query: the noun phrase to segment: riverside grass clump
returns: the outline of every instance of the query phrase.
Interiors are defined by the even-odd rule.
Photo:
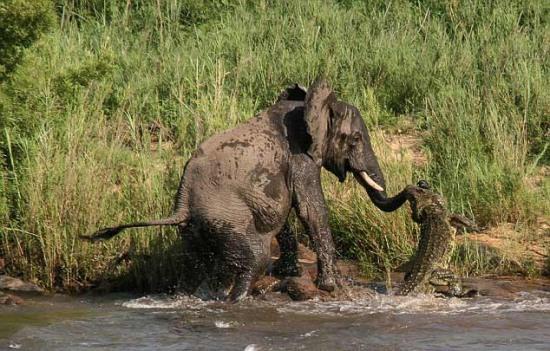
[[[513,222],[527,236],[535,231],[536,218],[549,215],[550,186],[547,178],[531,187],[527,179],[548,163],[549,95],[549,12],[543,1],[404,1],[400,2],[324,1],[174,1],[57,0],[41,2],[40,6],[50,6],[56,20],[34,29],[25,21],[12,24],[32,33],[33,43],[15,43],[17,55],[9,56],[10,68],[0,86],[0,255],[6,260],[8,273],[25,277],[51,289],[79,290],[99,281],[115,281],[117,288],[163,291],[176,285],[182,270],[178,238],[174,228],[133,229],[108,242],[92,245],[77,238],[101,227],[143,218],[157,218],[169,213],[185,161],[202,140],[247,119],[274,101],[281,89],[295,81],[307,86],[319,74],[325,75],[342,98],[358,107],[366,119],[391,194],[424,177],[449,201],[450,210],[471,216],[483,225]],[[417,230],[405,208],[389,215],[376,210],[352,179],[341,185],[326,172],[323,182],[331,213],[331,225],[340,256],[359,259],[365,274],[377,278],[406,261],[414,251]],[[512,260],[467,241],[456,248],[452,262],[466,274],[506,273]],[[427,163],[417,166],[408,153],[391,151],[384,136],[395,131],[403,120],[412,120],[411,132],[422,136]]]

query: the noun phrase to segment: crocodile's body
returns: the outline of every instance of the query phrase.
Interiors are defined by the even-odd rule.
[[[412,293],[439,294],[458,297],[472,297],[478,292],[473,289],[464,289],[460,278],[455,275],[449,268],[450,255],[452,251],[457,226],[453,222],[458,222],[462,231],[480,230],[475,223],[460,215],[448,213],[444,199],[439,195],[429,190],[429,186],[425,181],[421,181],[417,186],[408,185],[404,191],[411,206],[413,220],[420,225],[420,238],[416,254],[408,266],[410,267],[406,275],[405,281],[397,291],[397,295],[407,295]],[[272,277],[265,277],[257,282],[254,288],[256,294],[260,295],[270,291],[286,291],[295,300],[309,299],[315,296],[313,283],[308,282],[307,274],[299,278],[286,279],[283,283]],[[359,287],[363,284],[355,282]]]
[[[454,230],[449,222],[449,216],[445,202],[441,196],[429,190],[425,182],[416,187],[411,185],[408,199],[411,206],[413,220],[420,224],[420,238],[417,251],[410,270],[407,274],[404,282],[397,292],[400,295],[406,295],[410,293],[426,293],[441,292],[448,295],[459,296],[463,294],[460,280],[448,269],[448,265],[454,241]]]

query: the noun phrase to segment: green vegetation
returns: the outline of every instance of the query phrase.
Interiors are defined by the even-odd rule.
[[[0,81],[16,67],[24,52],[25,48],[29,47],[39,36],[43,32],[50,28],[53,24],[55,20],[55,15],[53,9],[49,0],[37,0],[32,2],[23,0],[4,0],[0,5],[0,46]]]
[[[0,82],[0,256],[4,256],[10,273],[20,274],[49,288],[79,289],[94,281],[111,278],[128,288],[160,290],[174,285],[180,271],[177,235],[173,229],[132,230],[111,241],[93,246],[76,238],[99,227],[140,218],[155,218],[169,213],[185,160],[201,141],[219,131],[228,129],[272,103],[282,88],[295,81],[307,85],[320,73],[326,76],[343,99],[359,107],[370,129],[392,194],[420,178],[427,178],[449,201],[451,210],[469,215],[484,225],[512,221],[527,238],[539,216],[550,214],[550,185],[547,178],[533,188],[526,180],[550,162],[548,149],[550,100],[549,53],[550,44],[549,11],[542,1],[318,1],[155,1],[73,0],[38,1],[11,0],[0,6],[0,74],[7,78]],[[352,180],[343,185],[327,174],[325,180],[335,238],[342,256],[359,258],[366,273],[373,276],[397,267],[412,254],[417,233],[406,208],[389,215],[376,210]],[[380,129],[390,133],[405,120],[413,122],[409,132],[423,136],[427,165],[416,166],[408,155],[391,153]],[[467,274],[505,271],[507,260],[469,243],[456,249],[455,262]],[[37,14],[38,9],[54,17]]]

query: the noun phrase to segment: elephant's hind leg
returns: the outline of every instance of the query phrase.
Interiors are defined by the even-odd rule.
[[[244,237],[248,238],[244,240],[242,234],[237,234],[232,238],[237,241],[238,245],[229,245],[225,253],[229,259],[227,261],[228,266],[232,271],[234,275],[234,281],[228,299],[231,302],[236,302],[244,298],[247,294],[254,278],[259,274],[264,272],[269,260],[269,250],[265,243],[270,241],[263,239],[260,236],[248,234]]]
[[[232,288],[234,280],[234,272],[229,268],[228,268],[224,258],[222,257],[215,257],[211,259],[212,265],[212,270],[207,280],[208,294],[208,299],[221,300],[226,300],[229,296],[229,294]]]
[[[253,259],[241,259],[241,261],[237,266],[233,261],[223,258],[217,263],[213,264],[213,268],[205,285],[209,291],[203,293],[202,295],[209,299],[220,300],[227,300],[231,302],[237,302],[246,296],[251,284],[253,276]],[[243,257],[241,252],[226,252],[227,256],[234,257]]]
[[[229,293],[228,300],[231,302],[236,302],[244,298],[248,292],[253,279],[256,265],[256,260],[253,254],[249,248],[243,248],[241,245],[241,248],[227,252],[227,254],[233,257],[238,257],[238,262],[233,261],[228,263],[226,269],[230,269],[232,271],[234,279],[233,284]]]

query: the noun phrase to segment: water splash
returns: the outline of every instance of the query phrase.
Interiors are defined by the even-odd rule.
[[[516,299],[501,300],[485,297],[481,297],[468,299],[450,298],[449,299],[436,297],[432,295],[404,296],[394,296],[377,294],[370,298],[341,301],[333,301],[327,302],[311,301],[299,303],[293,303],[277,308],[282,313],[296,313],[337,315],[386,313],[393,314],[431,314],[492,313],[496,314],[514,312],[525,312],[532,311],[543,312],[550,311],[550,292],[537,291],[521,293]]]
[[[182,310],[204,313],[204,312],[221,313],[234,309],[262,308],[274,308],[280,313],[318,314],[335,315],[366,314],[386,313],[395,314],[425,314],[498,313],[536,311],[550,311],[550,292],[540,291],[519,293],[515,299],[499,299],[484,297],[480,297],[468,299],[450,298],[441,298],[430,295],[404,296],[395,296],[379,294],[370,294],[353,298],[331,301],[312,300],[304,302],[294,302],[286,303],[263,301],[249,299],[237,305],[232,305],[216,301],[204,301],[197,298],[183,295],[170,296],[164,295],[156,295],[146,296],[120,303],[123,307],[135,309]],[[227,328],[234,327],[230,322],[216,321],[216,328]]]
[[[212,312],[223,312],[223,309],[215,308],[217,306],[223,306],[224,304],[218,301],[205,301],[195,297],[186,295],[169,295],[162,294],[158,295],[149,295],[123,302],[119,304],[125,308],[134,309],[144,309],[167,310],[203,311],[208,310]]]
[[[214,325],[218,328],[222,329],[233,328],[238,326],[238,323],[236,322],[229,322],[216,320],[214,323]]]
[[[307,332],[305,333],[300,335],[300,336],[305,338],[313,336],[318,332],[320,331],[318,330],[313,330],[309,332]]]

